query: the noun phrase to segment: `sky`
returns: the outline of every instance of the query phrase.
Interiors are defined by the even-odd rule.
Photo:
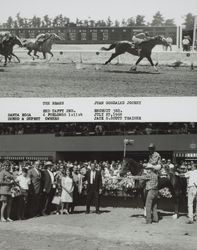
[[[15,17],[18,11],[22,17],[31,18],[35,15],[41,17],[47,14],[51,17],[61,14],[68,17],[75,22],[76,18],[83,19],[92,19],[97,20],[102,19],[106,20],[110,16],[112,20],[118,19],[119,20],[126,19],[138,15],[144,15],[146,22],[151,22],[153,15],[159,10],[165,19],[174,18],[176,24],[179,25],[184,22],[184,15],[190,12],[194,15],[197,15],[197,0],[16,0],[0,0],[0,22],[5,22],[9,16]]]

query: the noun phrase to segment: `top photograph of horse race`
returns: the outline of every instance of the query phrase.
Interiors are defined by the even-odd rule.
[[[139,1],[128,0],[116,1],[75,0],[71,1],[65,0],[50,1],[46,0],[38,1],[20,0],[14,7],[11,0],[7,0],[1,4],[0,17],[0,97],[68,97],[131,96],[197,96],[196,80],[197,76],[197,5],[196,0],[181,1],[159,0]]]

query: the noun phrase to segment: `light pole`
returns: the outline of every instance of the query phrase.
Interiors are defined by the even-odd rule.
[[[127,145],[133,145],[134,144],[134,140],[125,138],[123,142],[124,144],[123,156],[123,160],[126,156]]]

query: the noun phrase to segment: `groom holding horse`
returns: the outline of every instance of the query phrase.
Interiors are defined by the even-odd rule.
[[[141,176],[133,176],[134,179],[138,180],[142,180],[146,182],[145,188],[146,196],[145,208],[146,210],[146,222],[147,224],[151,224],[153,222],[157,223],[159,221],[157,209],[158,195],[158,173],[149,163],[146,168],[146,174],[144,174]]]

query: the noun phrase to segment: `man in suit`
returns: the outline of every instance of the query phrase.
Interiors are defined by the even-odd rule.
[[[31,181],[30,188],[30,217],[34,217],[39,215],[40,202],[41,192],[41,171],[39,170],[40,166],[40,162],[38,161],[36,161],[33,165],[31,169],[28,172],[28,177],[29,177]]]
[[[73,194],[73,203],[71,205],[71,213],[74,213],[74,209],[76,205],[78,205],[79,200],[82,190],[82,176],[79,172],[76,164],[75,166],[74,164],[73,168],[72,175],[74,187]]]
[[[54,176],[52,172],[51,171],[52,166],[53,166],[52,162],[49,161],[45,163],[44,168],[42,181],[43,195],[43,204],[42,215],[45,215],[50,213],[50,210],[51,202],[55,193],[54,178]]]
[[[100,199],[100,195],[102,191],[102,179],[101,172],[97,170],[96,169],[96,162],[92,163],[91,163],[90,167],[91,167],[90,171],[87,172],[85,176],[85,180],[87,181],[87,195],[86,208],[86,212],[87,214],[90,213],[90,205],[92,200],[94,199],[95,203],[96,213],[98,214],[100,213],[99,208]]]

